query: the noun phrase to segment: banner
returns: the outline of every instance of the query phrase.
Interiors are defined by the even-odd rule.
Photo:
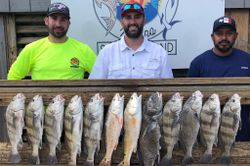
[[[143,5],[144,6],[146,18],[147,21],[144,27],[144,36],[148,38],[148,39],[161,45],[167,52],[172,65],[173,69],[179,69],[188,68],[190,63],[196,56],[213,47],[213,43],[210,36],[211,34],[214,20],[224,15],[225,0],[133,0]],[[53,2],[61,2],[67,5],[70,9],[71,19],[71,23],[68,35],[81,41],[89,45],[97,53],[107,44],[114,41],[119,40],[124,33],[119,20],[121,19],[120,14],[120,7],[129,0],[50,0]]]

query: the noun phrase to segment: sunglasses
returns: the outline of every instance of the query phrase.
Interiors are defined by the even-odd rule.
[[[143,8],[138,4],[127,4],[123,6],[122,11],[125,11],[131,9],[142,10],[143,12]]]

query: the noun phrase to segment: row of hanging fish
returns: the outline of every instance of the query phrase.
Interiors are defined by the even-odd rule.
[[[212,159],[212,146],[218,142],[218,131],[224,150],[222,157],[222,163],[230,163],[230,151],[240,124],[240,96],[236,93],[230,98],[223,108],[222,115],[220,115],[220,103],[218,94],[212,94],[202,107],[203,94],[199,91],[195,91],[183,105],[183,96],[176,92],[167,103],[163,107],[162,94],[158,92],[152,93],[142,106],[142,96],[135,93],[132,94],[124,111],[124,96],[115,94],[109,107],[104,125],[106,152],[104,157],[100,163],[101,166],[108,166],[112,164],[112,157],[113,151],[117,148],[122,128],[124,128],[124,157],[119,165],[130,165],[130,160],[133,152],[139,151],[139,160],[144,166],[163,165],[172,165],[172,157],[173,149],[179,140],[186,151],[181,165],[192,163],[192,150],[197,138],[198,133],[200,130],[201,139],[206,148],[206,150],[200,160],[203,163],[210,163]],[[18,152],[18,148],[22,146],[22,132],[25,125],[26,127],[29,140],[32,146],[31,163],[36,164],[40,163],[38,151],[42,143],[43,128],[45,128],[45,134],[49,147],[49,152],[48,163],[53,164],[57,163],[56,148],[60,149],[61,145],[61,136],[64,128],[65,134],[65,140],[70,156],[69,165],[76,165],[76,161],[77,155],[80,156],[82,138],[84,150],[88,156],[84,165],[93,166],[95,155],[100,149],[100,141],[101,141],[104,119],[104,98],[98,93],[93,96],[87,104],[84,111],[81,97],[77,95],[73,97],[64,112],[65,99],[60,95],[55,96],[44,112],[42,96],[36,95],[25,110],[25,97],[22,93],[18,93],[13,99],[7,108],[6,117],[8,133],[12,147],[9,159],[13,164],[22,161]],[[160,157],[160,139],[162,139],[167,148],[167,152],[164,156]]]
[[[182,165],[190,164],[193,162],[192,155],[192,150],[197,138],[199,130],[202,144],[207,148],[203,154],[200,159],[200,163],[208,164],[212,162],[212,150],[214,143],[216,146],[219,140],[222,146],[223,152],[221,158],[221,164],[231,164],[230,151],[235,139],[238,130],[241,124],[240,113],[241,109],[241,105],[240,101],[241,97],[237,94],[234,94],[226,103],[223,108],[222,114],[220,108],[220,102],[218,94],[212,94],[208,99],[202,106],[202,102],[203,96],[200,91],[195,91],[188,99],[182,107],[183,99],[179,93],[175,93],[172,97],[166,104],[163,109],[162,126],[162,136],[165,144],[167,148],[167,153],[163,157],[159,165],[163,166],[167,166],[172,165],[172,155],[174,147],[179,140],[185,151],[184,157],[182,161]]]

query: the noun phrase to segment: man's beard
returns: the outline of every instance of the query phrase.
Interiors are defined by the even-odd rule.
[[[126,36],[128,36],[130,38],[135,39],[140,37],[143,31],[143,25],[139,26],[140,25],[131,25],[124,28],[124,29]],[[132,26],[136,26],[138,30],[135,32],[133,32],[129,31],[129,27]]]
[[[217,48],[220,52],[224,53],[228,52],[233,48],[234,42],[231,43],[227,41],[225,42],[228,42],[229,45],[225,47],[226,46],[222,46],[219,44],[223,41],[220,42],[217,44],[214,43],[215,48]]]
[[[61,38],[65,36],[66,36],[68,29],[60,31],[61,32],[56,32],[54,29],[56,28],[48,28],[49,33],[56,38]]]

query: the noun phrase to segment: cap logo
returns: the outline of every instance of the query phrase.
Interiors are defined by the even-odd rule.
[[[65,9],[67,7],[65,5],[61,4],[56,4],[55,7],[59,9]]]
[[[224,23],[226,23],[231,24],[232,22],[231,18],[223,18],[219,20],[219,22]]]

